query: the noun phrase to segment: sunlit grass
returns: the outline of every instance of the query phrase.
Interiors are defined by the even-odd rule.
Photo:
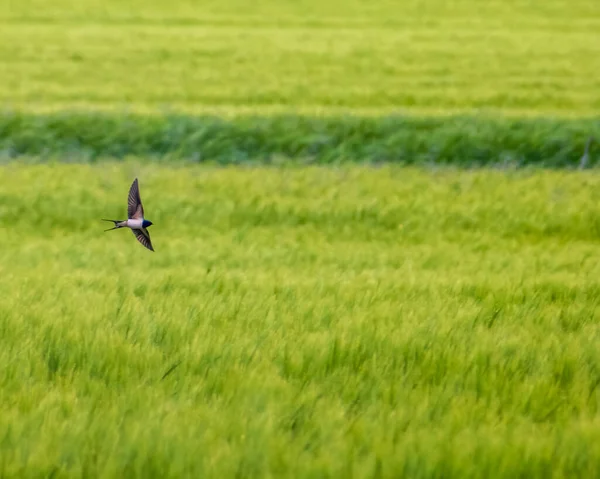
[[[4,74],[0,86],[0,106],[40,111],[82,108],[154,112],[169,108],[180,111],[226,114],[301,111],[309,114],[407,112],[435,115],[477,110],[515,115],[596,115],[600,106],[600,20],[595,3],[591,0],[531,2],[517,0],[477,2],[470,1],[355,1],[255,2],[134,1],[64,0],[49,2],[30,0],[8,3],[0,7],[0,66]]]
[[[600,303],[597,212],[600,178],[594,173],[426,170],[393,168],[169,168],[133,162],[90,166],[12,164],[0,170],[0,374],[0,468],[5,476],[202,477],[254,476],[409,477],[536,477],[553,473],[591,477],[598,470],[600,357],[597,308]],[[125,216],[127,189],[137,175],[156,253],[145,250],[129,231],[101,232],[107,226],[98,219]]]

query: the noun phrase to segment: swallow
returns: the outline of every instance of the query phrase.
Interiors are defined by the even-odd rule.
[[[128,220],[117,220],[101,219],[104,221],[113,222],[115,226],[104,231],[104,232],[125,227],[130,228],[138,241],[149,250],[154,251],[147,228],[153,224],[144,218],[144,211],[139,192],[138,180],[136,177],[130,188],[128,198]]]

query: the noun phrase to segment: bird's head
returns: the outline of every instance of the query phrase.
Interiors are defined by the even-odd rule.
[[[146,228],[152,225],[153,223],[151,221],[145,220],[143,222],[143,227]]]

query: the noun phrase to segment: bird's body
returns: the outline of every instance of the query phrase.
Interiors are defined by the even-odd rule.
[[[118,221],[117,225],[115,226],[122,227],[128,227],[131,229],[142,229],[152,225],[152,223],[142,218],[143,219],[130,219],[122,221]]]
[[[128,220],[112,220],[104,219],[104,221],[114,222],[115,226],[105,231],[108,231],[125,227],[130,228],[140,243],[151,251],[154,251],[147,228],[153,224],[153,223],[144,218],[144,211],[139,192],[138,181],[136,177],[130,188],[128,199]]]

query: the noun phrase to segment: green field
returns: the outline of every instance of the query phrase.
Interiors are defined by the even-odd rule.
[[[27,166],[16,162],[1,169],[0,382],[0,467],[3,477],[368,477],[548,477],[550,471],[559,476],[593,477],[600,469],[600,383],[598,251],[600,176],[589,172],[424,170],[395,167],[234,168],[168,167],[130,161],[124,164]],[[101,232],[107,225],[98,219],[124,217],[127,189],[137,175],[156,252],[144,250],[129,231]]]
[[[439,0],[378,1],[364,0],[267,0],[259,2],[236,0],[204,2],[189,0],[18,0],[0,4],[0,107],[39,111],[72,109],[131,110],[155,113],[167,108],[179,111],[227,114],[292,111],[315,114],[413,112],[437,115],[476,110],[514,115],[554,115],[566,116],[597,115],[600,108],[600,19],[596,0],[457,0],[450,2]]]
[[[598,261],[600,172],[574,171],[591,136],[588,167],[600,161],[600,19],[597,0],[222,1],[164,0],[10,0],[0,5],[0,477],[210,478],[259,477],[369,478],[592,477],[600,475],[600,265]],[[125,219],[128,188],[137,176],[156,253],[144,249],[129,231],[109,231],[101,218]]]
[[[281,157],[305,163],[362,162],[391,162],[421,164],[449,163],[462,166],[502,164],[560,166],[577,165],[589,136],[600,138],[600,20],[595,0],[392,1],[282,0],[212,2],[152,0],[23,0],[0,3],[0,162],[18,157],[66,158],[70,161],[88,161],[100,158],[155,157],[219,163],[271,162]],[[600,157],[597,144],[590,152],[590,165],[595,165]]]

